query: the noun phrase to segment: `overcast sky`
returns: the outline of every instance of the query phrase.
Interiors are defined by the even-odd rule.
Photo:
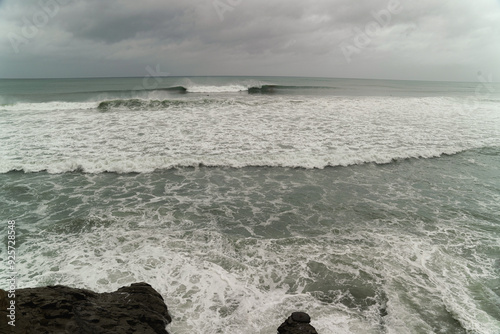
[[[0,0],[0,78],[53,77],[107,77],[147,75],[147,67],[172,75],[246,75],[305,76],[423,80],[476,81],[478,70],[500,82],[500,0],[261,0]]]

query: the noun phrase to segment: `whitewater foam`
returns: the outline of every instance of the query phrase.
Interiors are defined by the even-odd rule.
[[[228,85],[220,86],[200,85],[192,85],[194,86],[190,86],[186,87],[187,92],[194,93],[221,93],[236,92],[240,92],[247,91],[248,87],[240,85]]]
[[[315,171],[299,169],[265,168],[226,169],[222,168],[184,168],[160,172],[118,175],[113,173],[52,175],[44,173],[2,175],[0,203],[8,203],[4,211],[19,218],[19,254],[31,254],[18,259],[19,287],[59,284],[82,287],[104,292],[138,281],[148,281],[163,295],[175,320],[170,327],[172,333],[219,333],[270,333],[293,311],[306,310],[311,316],[318,332],[412,334],[420,330],[465,333],[465,329],[482,334],[494,334],[500,326],[494,290],[488,296],[488,287],[496,289],[498,278],[498,216],[498,188],[491,178],[478,180],[477,176],[494,171],[499,156],[496,148],[496,155],[481,155],[476,152],[467,152],[460,156],[373,167],[368,165]],[[469,156],[476,156],[485,166],[469,165]],[[6,273],[0,271],[0,280],[6,279]]]
[[[36,277],[36,281],[21,281],[19,286],[61,284],[84,287],[104,292],[138,281],[148,281],[163,295],[176,320],[171,326],[172,333],[195,332],[201,325],[206,333],[264,333],[274,330],[280,322],[299,307],[312,315],[316,329],[325,333],[333,328],[340,333],[413,333],[417,327],[432,331],[434,325],[414,315],[412,306],[419,305],[426,309],[440,309],[442,300],[448,310],[467,329],[480,333],[494,334],[499,322],[480,309],[480,305],[472,299],[468,288],[469,280],[450,281],[450,276],[441,276],[439,266],[434,268],[433,263],[446,261],[447,274],[456,279],[463,279],[464,260],[453,256],[425,240],[415,240],[385,229],[381,231],[356,231],[356,243],[348,242],[349,234],[342,241],[337,234],[302,242],[300,238],[269,240],[248,238],[235,241],[207,226],[197,231],[183,226],[165,228],[149,224],[143,225],[137,230],[129,230],[122,220],[120,229],[115,221],[111,227],[96,227],[86,233],[70,234],[45,232],[43,241],[34,235],[22,250],[38,260],[34,267],[31,260],[23,261],[18,268],[27,277]],[[338,243],[348,241],[341,259],[351,264],[340,266],[334,263],[340,260],[336,254]],[[410,249],[401,255],[394,254],[395,249]],[[363,286],[363,290],[352,290],[353,285]],[[401,286],[412,289],[407,292]]]
[[[56,101],[51,102],[40,102],[36,103],[22,102],[17,103],[8,105],[0,105],[0,111],[54,111],[77,110],[85,110],[94,109],[98,106],[96,102],[72,102]]]
[[[22,113],[15,110],[2,113],[0,124],[10,136],[2,138],[0,173],[16,170],[31,172],[46,170],[52,173],[80,170],[91,173],[110,172],[147,172],[184,166],[226,166],[230,167],[267,166],[318,168],[368,163],[388,163],[400,159],[438,157],[444,154],[455,154],[464,150],[500,146],[499,117],[489,110],[478,110],[473,113],[463,112],[460,104],[446,98],[325,98],[303,99],[301,103],[283,97],[267,96],[246,96],[240,99],[225,99],[121,100],[81,103],[20,104],[12,107],[23,109]],[[97,112],[124,109],[129,112],[112,113]]]

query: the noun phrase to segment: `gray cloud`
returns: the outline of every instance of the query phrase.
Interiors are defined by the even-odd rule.
[[[60,0],[30,1],[5,0],[0,2],[0,29],[3,33],[0,42],[0,77],[132,76],[143,76],[145,67],[158,64],[174,75],[290,75],[474,81],[477,70],[493,74],[496,79],[500,78],[500,66],[497,60],[500,55],[500,0],[438,2],[431,0],[414,1],[380,0],[318,0],[306,2],[278,0],[270,1],[187,0],[180,2],[157,0],[134,1],[128,0]],[[395,13],[387,12],[394,3],[399,10]]]

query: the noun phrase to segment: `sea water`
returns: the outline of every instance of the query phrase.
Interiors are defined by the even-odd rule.
[[[482,83],[461,83],[305,78],[223,77],[143,78],[0,80],[0,214],[3,245],[0,249],[0,288],[8,289],[7,250],[8,220],[16,220],[16,263],[18,288],[59,284],[105,292],[139,281],[146,281],[162,294],[173,317],[170,333],[275,333],[280,323],[294,311],[308,312],[318,333],[500,333],[500,86],[491,84],[480,94]]]

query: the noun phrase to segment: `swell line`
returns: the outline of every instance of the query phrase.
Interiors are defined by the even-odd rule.
[[[250,151],[243,155],[234,155],[228,154],[217,157],[195,157],[181,156],[177,157],[145,156],[134,159],[120,159],[116,157],[101,157],[94,159],[89,159],[73,157],[62,162],[42,163],[33,165],[28,163],[9,167],[5,166],[0,167],[0,174],[20,172],[25,173],[31,173],[46,172],[50,174],[72,173],[73,172],[89,174],[114,173],[121,174],[144,173],[150,173],[182,168],[197,168],[201,167],[210,168],[280,168],[321,169],[336,167],[346,167],[358,165],[374,164],[379,165],[396,164],[412,160],[425,160],[457,155],[468,152],[496,156],[500,154],[499,147],[484,147],[480,148],[465,149],[436,150],[417,153],[402,152],[392,155],[383,154],[366,156],[327,156],[317,157],[313,156],[297,158],[295,154],[282,155],[278,154],[270,155],[252,155]]]

